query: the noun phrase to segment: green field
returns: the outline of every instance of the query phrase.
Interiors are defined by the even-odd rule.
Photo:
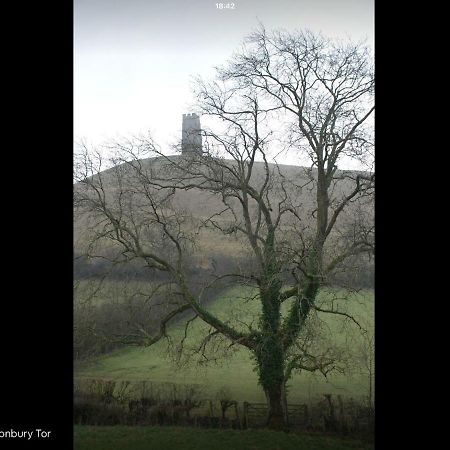
[[[98,379],[140,381],[146,380],[156,383],[200,384],[204,386],[204,398],[212,398],[221,387],[227,387],[238,401],[261,402],[266,401],[263,392],[257,383],[257,376],[250,353],[244,348],[227,350],[227,357],[206,365],[201,363],[203,358],[191,352],[207,333],[208,327],[197,319],[190,325],[188,337],[183,344],[187,350],[184,359],[175,363],[174,356],[177,345],[184,335],[185,328],[184,323],[174,323],[170,329],[171,343],[164,340],[149,348],[141,347],[123,348],[85,362],[76,364],[75,375],[77,380],[92,378]],[[345,349],[346,354],[351,354],[353,362],[344,374],[329,374],[326,380],[322,375],[305,372],[294,375],[289,384],[289,402],[306,401],[320,394],[327,393],[339,394],[356,398],[367,395],[369,381],[366,369],[360,354],[364,345],[364,340],[358,327],[343,316],[318,313],[315,319],[320,325],[319,347],[327,348],[330,346]],[[208,309],[239,328],[242,321],[248,323],[256,319],[259,309],[259,304],[256,298],[250,299],[254,292],[244,288],[232,288],[208,304]],[[352,314],[365,329],[373,333],[374,311],[374,296],[372,291],[363,291],[349,296],[340,291],[335,290],[322,293],[318,302],[325,308],[338,305],[339,309]],[[211,349],[209,356],[220,356],[228,348],[222,345]],[[287,311],[289,304],[283,305],[283,314]]]
[[[148,450],[152,449],[171,450],[230,450],[324,450],[370,450],[374,448],[373,444],[363,443],[357,440],[307,434],[287,433],[264,430],[248,430],[244,431],[201,429],[174,427],[127,427],[121,426],[101,427],[75,426],[74,432],[75,450]]]

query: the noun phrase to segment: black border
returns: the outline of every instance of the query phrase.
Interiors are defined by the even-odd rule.
[[[414,21],[414,10],[399,4],[396,9],[392,3],[375,1],[376,117],[375,121],[377,186],[376,191],[376,247],[377,251],[375,285],[376,374],[375,382],[376,424],[375,448],[379,449],[402,448],[421,448],[421,433],[428,435],[426,445],[430,445],[435,425],[428,421],[434,421],[429,391],[436,379],[429,380],[430,375],[435,378],[432,360],[428,326],[435,324],[435,316],[427,306],[433,281],[426,274],[426,270],[439,264],[424,255],[424,236],[428,241],[434,232],[427,229],[434,219],[432,212],[434,198],[432,190],[438,169],[433,162],[429,139],[433,133],[433,110],[427,110],[427,100],[434,88],[426,74],[434,71],[430,49],[421,45],[427,32],[423,24],[426,20],[426,10],[419,10],[425,16],[419,21]],[[439,281],[436,274],[434,282]]]
[[[27,4],[18,3],[15,10],[9,7],[2,8],[3,20],[10,25],[5,39],[8,55],[4,62],[2,72],[8,76],[3,85],[3,164],[2,171],[3,203],[2,238],[3,281],[5,289],[2,298],[0,337],[2,351],[0,424],[2,430],[51,430],[50,439],[2,439],[1,446],[6,449],[12,444],[42,448],[70,449],[73,445],[72,406],[73,375],[72,352],[73,319],[72,306],[72,228],[73,78],[73,7],[71,2],[31,2]]]

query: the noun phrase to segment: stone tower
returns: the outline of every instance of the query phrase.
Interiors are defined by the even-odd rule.
[[[193,153],[202,154],[202,142],[200,120],[199,116],[194,113],[190,114],[183,114],[182,129],[182,154]]]

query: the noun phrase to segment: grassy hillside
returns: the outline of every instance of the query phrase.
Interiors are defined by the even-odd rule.
[[[234,398],[250,401],[264,401],[264,395],[257,383],[257,375],[253,370],[253,364],[250,353],[244,348],[228,349],[226,358],[208,365],[200,364],[204,358],[192,355],[181,361],[182,367],[174,363],[177,345],[185,334],[185,326],[182,322],[173,324],[170,329],[171,343],[164,340],[149,348],[135,347],[124,348],[77,365],[75,375],[77,379],[94,378],[137,381],[147,380],[157,383],[171,383],[201,384],[205,386],[204,397],[213,397],[220,388],[225,387],[229,388]],[[364,345],[364,339],[358,327],[343,316],[318,313],[317,318],[312,318],[320,327],[319,345],[326,349],[331,346],[344,349],[347,353],[351,353],[354,366],[344,374],[330,374],[327,379],[318,374],[303,373],[295,375],[289,384],[289,402],[301,401],[322,393],[332,393],[355,397],[366,395],[369,382],[367,372],[360,357],[361,349]],[[233,325],[238,327],[257,319],[259,308],[259,301],[252,296],[254,293],[241,287],[231,289],[210,302],[208,308],[224,320],[229,320]],[[324,308],[333,305],[355,317],[364,328],[372,332],[374,316],[374,295],[370,290],[347,296],[342,291],[321,292],[319,302]],[[207,334],[208,328],[202,321],[197,320],[191,323],[184,345],[189,354]],[[208,356],[218,356],[227,349],[222,346],[212,348]],[[290,305],[286,304],[282,307],[284,313]]]
[[[228,358],[206,365],[204,356],[194,352],[208,333],[208,327],[197,319],[190,324],[189,332],[184,340],[185,328],[182,322],[172,324],[170,332],[172,341],[162,341],[150,348],[124,348],[82,364],[77,364],[76,376],[80,378],[102,378],[116,380],[149,380],[162,383],[196,383],[205,385],[205,396],[211,396],[223,386],[228,387],[236,399],[252,401],[264,401],[263,391],[257,386],[257,376],[250,353],[245,349],[212,340],[207,353],[208,358],[220,357],[225,352]],[[322,350],[337,349],[354,358],[353,367],[344,374],[330,375],[327,380],[321,375],[306,373],[296,374],[290,383],[290,401],[325,392],[357,396],[365,394],[368,382],[363,362],[356,359],[364,342],[357,327],[344,316],[326,316],[320,313],[313,318],[320,329],[319,344]],[[239,260],[243,265],[251,263],[249,245],[242,237],[220,233],[216,229],[201,226],[204,219],[220,212],[224,207],[220,196],[196,189],[186,190],[177,190],[173,197],[174,209],[186,211],[191,218],[183,224],[183,231],[189,235],[193,233],[197,245],[189,253],[190,265],[205,269],[211,269],[213,259],[219,259],[219,266],[224,264],[224,257]],[[314,223],[312,211],[315,207],[314,170],[310,176],[305,168],[281,165],[277,167],[271,164],[270,169],[273,173],[274,186],[269,193],[271,204],[276,205],[287,194],[302,216],[302,228]],[[244,327],[243,323],[256,325],[259,305],[253,291],[238,286],[210,301],[207,306],[223,320],[229,321],[237,328]],[[366,291],[345,300],[340,299],[342,292],[335,291],[321,294],[321,299],[327,307],[340,303],[340,307],[364,321],[366,329],[373,326],[373,293]],[[76,212],[74,225],[76,254],[83,254],[91,236],[98,232],[98,218],[88,214],[82,216]],[[96,176],[102,178],[102,188],[113,203],[118,188],[114,167]],[[331,210],[352,188],[352,181],[342,178],[331,191]],[[164,161],[161,157],[139,161],[144,171],[164,177]],[[117,288],[119,284],[112,285],[106,297],[98,298],[96,308],[104,307],[110,302],[119,302],[122,294]],[[157,322],[154,312],[139,308],[139,303],[131,314],[133,320],[138,319]],[[255,163],[252,180],[257,187],[263,182],[265,168],[262,163]],[[295,236],[286,232],[292,225],[287,218],[280,223],[282,238],[295,243]],[[336,225],[344,227],[346,220],[352,220],[356,203],[349,206],[349,211],[340,215]],[[172,362],[182,339],[185,350],[182,367]],[[101,242],[96,250],[100,254],[109,250],[114,254],[113,247],[109,248],[110,243]],[[79,321],[80,328],[91,316],[91,311],[85,307]],[[167,253],[171,248],[155,238],[158,251]],[[335,246],[331,234],[327,252],[330,258],[334,257]],[[232,218],[229,211],[214,220],[221,220],[223,225]],[[256,202],[251,205],[251,220],[258,220]],[[146,287],[146,281],[128,291],[132,295]],[[133,201],[142,200],[133,187]],[[101,315],[107,320],[111,320],[109,313]],[[86,291],[86,285],[81,284],[80,289]],[[289,302],[285,302],[284,311],[289,307]],[[83,189],[79,183],[74,190]],[[362,205],[370,211],[371,205]],[[134,183],[131,176],[126,182]],[[135,211],[132,207],[129,213],[133,215]],[[110,308],[111,316],[116,312]],[[172,157],[180,161],[180,157]]]
[[[243,255],[243,241],[235,236],[221,234],[211,227],[203,227],[197,229],[199,224],[206,219],[215,215],[215,220],[223,224],[236,221],[234,217],[230,212],[224,212],[224,206],[221,195],[194,188],[189,190],[177,189],[172,200],[175,209],[189,213],[195,221],[190,225],[196,229],[196,240],[199,247],[199,254],[203,257],[212,253],[233,256]],[[316,171],[306,167],[278,164],[269,164],[269,169],[273,186],[268,193],[270,204],[276,205],[287,196],[290,202],[301,207],[299,211],[303,225],[310,225],[315,223],[312,212],[316,207],[316,200],[315,183],[310,181],[317,178]],[[90,229],[94,229],[96,221],[87,215],[83,216],[76,212],[74,216],[74,237],[75,251],[82,253],[87,244]],[[347,195],[354,189],[355,183],[343,176],[357,173],[346,171],[337,171],[335,176],[343,178],[335,181],[330,189],[330,212]],[[117,193],[118,177],[116,171],[126,167],[123,165],[100,172],[96,177],[102,180],[102,186],[110,202]],[[160,157],[143,159],[138,162],[143,173],[156,174],[164,179],[165,170],[171,167],[167,159]],[[253,185],[259,189],[265,178],[265,165],[261,162],[254,162],[251,180]],[[353,221],[355,212],[360,202],[358,201],[349,204],[340,215],[335,228],[341,226],[348,220]],[[257,204],[253,199],[249,200],[250,213],[252,220],[256,220],[258,209]],[[294,220],[286,213],[281,220],[281,226],[289,228]],[[236,199],[228,199],[238,217],[242,216]],[[183,156],[170,156],[169,160],[182,165]],[[82,190],[82,185],[78,183],[73,186],[75,191]],[[363,209],[368,211],[372,209],[372,205],[363,205]],[[227,160],[228,165],[233,166],[235,162]],[[249,243],[244,240],[244,247]],[[140,186],[139,182],[135,181],[136,185]]]

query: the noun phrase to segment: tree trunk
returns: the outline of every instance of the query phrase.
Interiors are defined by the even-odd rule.
[[[284,417],[284,422],[286,426],[289,426],[289,418],[288,409],[287,396],[286,385],[286,381],[284,381],[282,385],[282,405]]]
[[[283,429],[285,425],[283,408],[282,404],[284,377],[284,356],[283,343],[279,332],[280,324],[280,302],[279,298],[281,285],[277,264],[275,260],[273,248],[266,249],[269,260],[265,279],[260,285],[260,292],[262,308],[262,339],[256,352],[259,374],[259,381],[265,392],[268,406],[267,425],[269,428],[279,430]]]
[[[266,397],[268,409],[266,425],[272,429],[283,429],[285,424],[283,408],[282,404],[283,398],[284,370],[282,344],[273,336],[268,336],[259,350],[257,356],[259,376],[259,380],[261,385],[264,390]]]
[[[273,386],[265,392],[268,405],[267,426],[271,429],[277,430],[281,430],[285,428],[285,419],[282,404],[282,386],[281,384],[277,386]]]

